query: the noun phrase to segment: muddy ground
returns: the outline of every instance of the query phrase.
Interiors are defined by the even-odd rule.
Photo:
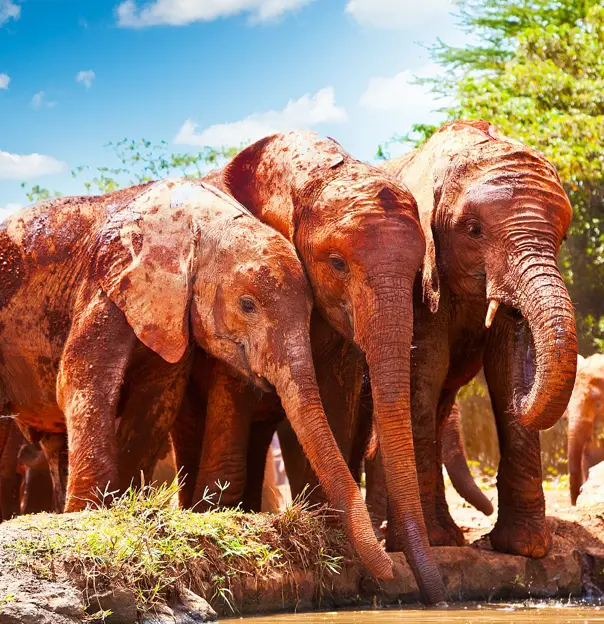
[[[90,616],[120,623],[143,621],[156,623],[205,621],[215,612],[221,617],[320,608],[379,606],[418,602],[417,587],[402,555],[394,554],[396,580],[381,584],[368,577],[346,549],[344,540],[320,540],[326,556],[312,559],[308,554],[317,547],[317,534],[302,537],[309,525],[305,515],[298,513],[275,520],[264,518],[254,530],[254,539],[271,545],[261,563],[252,563],[232,552],[238,537],[231,535],[227,553],[215,527],[204,535],[204,547],[199,551],[202,564],[175,566],[169,570],[181,570],[160,589],[150,611],[143,617],[139,597],[129,568],[128,582],[120,582],[119,570],[110,577],[99,573],[103,563],[82,552],[82,540],[74,542],[72,535],[94,530],[93,513],[84,526],[76,515],[19,519],[0,525],[0,623],[33,622],[59,624],[90,621]],[[465,504],[453,490],[447,491],[453,513],[471,545],[463,548],[439,548],[433,549],[451,601],[577,597],[598,598],[604,595],[604,500],[585,500],[585,507],[570,509],[567,490],[550,489],[546,491],[549,520],[555,538],[551,554],[540,561],[494,553],[485,537],[497,516],[486,518]],[[259,521],[240,514],[229,530],[242,532],[241,541],[245,542],[250,527]],[[215,572],[212,567],[220,567],[222,587],[217,589]],[[496,491],[489,487],[486,494],[496,503]],[[218,562],[220,557],[229,562],[229,572]],[[149,556],[157,546],[149,540]],[[176,527],[185,526],[180,515]],[[213,611],[199,596],[203,593]],[[96,575],[86,576],[95,565]],[[170,523],[162,520],[158,525],[164,528]]]

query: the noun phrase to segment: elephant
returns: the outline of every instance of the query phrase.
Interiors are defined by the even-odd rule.
[[[497,551],[537,558],[545,556],[551,547],[551,536],[546,525],[538,431],[553,426],[564,412],[571,395],[576,372],[577,341],[573,307],[557,265],[557,254],[571,222],[572,209],[554,166],[540,153],[504,136],[488,121],[453,121],[444,125],[421,147],[382,166],[393,178],[405,184],[416,197],[426,244],[426,258],[415,288],[411,391],[414,441],[423,509],[431,544],[452,545],[464,543],[463,535],[452,519],[445,500],[441,466],[442,427],[460,388],[471,380],[483,367],[496,419],[501,455],[497,482],[500,513],[489,540]]]
[[[432,603],[445,601],[444,587],[429,547],[419,496],[409,409],[409,365],[413,323],[412,292],[414,281],[426,252],[415,200],[405,187],[377,168],[354,159],[334,140],[323,138],[311,131],[297,131],[267,136],[238,153],[225,167],[203,178],[243,204],[252,214],[284,235],[297,249],[312,286],[314,302],[310,333],[321,397],[336,439],[345,439],[339,430],[356,426],[355,416],[366,365],[372,380],[376,425],[386,469],[386,485],[391,503],[391,524],[393,535],[387,549],[403,551],[413,571],[425,601]],[[225,381],[229,371],[221,372],[206,414],[206,429],[220,435],[221,440],[204,440],[194,500],[198,504],[204,490],[212,485],[219,473],[231,483],[233,501],[247,497],[247,504],[260,505],[260,489],[267,449],[280,416],[277,403],[273,418],[243,430],[223,425],[220,431],[207,423],[229,411],[234,423],[246,412],[245,422],[253,421],[256,410],[253,389]],[[306,482],[313,478],[307,461],[300,469]],[[339,445],[346,459],[352,449]]]
[[[8,520],[20,514],[28,514],[55,511],[52,485],[49,468],[45,455],[40,446],[27,441],[12,418],[7,418],[2,426],[6,425],[7,435],[4,441],[3,448],[0,458],[0,520]]]
[[[44,452],[40,446],[23,441],[17,459],[17,470],[22,480],[20,490],[20,514],[24,515],[45,512],[55,512],[60,511],[56,507],[50,471]]]
[[[58,437],[68,434],[67,470],[53,472],[51,457],[63,456],[60,443],[49,457],[55,490],[61,490],[60,476],[67,473],[64,511],[81,511],[88,502],[104,503],[112,487],[126,488],[147,462],[154,464],[178,413],[190,371],[193,344],[263,389],[274,388],[333,506],[341,510],[350,541],[369,570],[379,578],[392,578],[392,562],[375,539],[364,502],[332,435],[319,396],[309,337],[312,291],[294,247],[280,234],[257,219],[229,196],[202,181],[167,179],[100,196],[53,199],[20,211],[3,222],[0,231],[0,380],[5,403],[22,429]]]
[[[568,421],[568,462],[570,482],[570,493],[572,505],[575,505],[582,485],[586,480],[590,468],[597,463],[604,460],[604,448],[596,442],[594,429],[597,423],[604,422],[604,354],[595,354],[586,358],[579,357],[576,380],[567,411]]]
[[[492,503],[476,484],[471,473],[468,463],[462,436],[460,408],[456,401],[442,426],[442,460],[454,488],[461,497],[486,516],[491,516],[494,510]],[[366,484],[367,493],[366,502],[376,532],[381,531],[386,514],[387,506],[387,497],[384,485],[384,477],[378,448],[368,448],[367,443],[361,447],[364,452]]]

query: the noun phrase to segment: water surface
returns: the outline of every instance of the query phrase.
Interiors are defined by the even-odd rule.
[[[530,606],[500,605],[453,607],[446,610],[422,610],[412,609],[365,611],[348,611],[313,613],[307,613],[294,615],[286,614],[254,618],[244,618],[252,624],[581,624],[604,623],[604,607],[595,607],[539,604]]]

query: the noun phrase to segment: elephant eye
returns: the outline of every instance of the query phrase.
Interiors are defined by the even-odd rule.
[[[256,310],[256,305],[254,301],[249,297],[242,297],[240,300],[240,307],[243,313],[248,314],[253,314]]]
[[[475,220],[467,221],[466,227],[468,235],[474,238],[480,238],[483,233],[483,229],[481,223]]]
[[[335,254],[329,255],[329,261],[331,265],[337,272],[342,273],[346,273],[348,269],[346,261],[340,256]]]

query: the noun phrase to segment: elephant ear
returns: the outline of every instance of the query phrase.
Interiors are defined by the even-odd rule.
[[[433,230],[434,214],[440,198],[440,185],[436,188],[437,182],[430,173],[433,158],[430,152],[421,148],[394,160],[390,161],[383,167],[388,173],[404,183],[415,198],[418,206],[420,221],[426,244],[426,250],[422,270],[422,277],[423,299],[433,314],[438,310],[440,295],[440,282],[437,263],[437,253]]]
[[[168,362],[174,363],[180,360],[188,346],[189,336],[188,313],[192,290],[192,269],[198,240],[196,210],[207,198],[209,191],[201,186],[185,180],[164,180],[150,185],[132,199],[120,206],[111,214],[100,235],[96,267],[96,273],[102,289],[124,314],[138,339]]]

